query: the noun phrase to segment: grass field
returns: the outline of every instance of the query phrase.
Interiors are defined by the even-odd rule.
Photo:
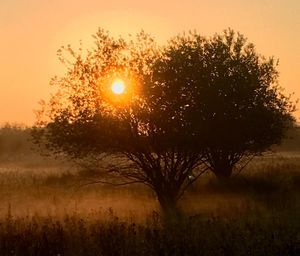
[[[204,175],[185,195],[179,204],[184,213],[182,220],[172,225],[166,225],[160,218],[159,207],[152,192],[141,186],[113,187],[106,185],[92,185],[79,188],[79,184],[85,179],[87,174],[69,164],[47,161],[3,161],[0,167],[0,249],[1,255],[300,255],[300,154],[289,152],[257,158],[240,174],[226,183],[220,183],[211,175]]]

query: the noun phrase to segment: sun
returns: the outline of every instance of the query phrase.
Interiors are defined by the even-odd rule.
[[[119,95],[123,94],[125,90],[125,84],[123,80],[119,79],[117,80],[116,80],[112,83],[111,88],[112,92]]]

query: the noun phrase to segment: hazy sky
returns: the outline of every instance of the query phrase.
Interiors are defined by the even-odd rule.
[[[280,60],[280,83],[287,93],[295,92],[295,98],[300,98],[300,0],[197,0],[149,0],[145,1],[141,0],[106,1],[102,0],[0,0],[0,29],[1,33],[0,48],[0,124],[6,121],[31,124],[35,121],[34,109],[38,109],[38,101],[49,97],[50,92],[49,81],[51,77],[62,72],[62,67],[56,57],[56,51],[60,46],[70,43],[76,46],[81,39],[87,46],[91,40],[91,35],[96,32],[98,27],[102,27],[117,35],[123,35],[136,32],[143,29],[156,37],[161,43],[171,36],[185,30],[195,29],[200,33],[208,36],[229,27],[239,31],[245,35],[256,45],[258,52],[266,56],[274,56]],[[300,118],[300,110],[295,114]]]

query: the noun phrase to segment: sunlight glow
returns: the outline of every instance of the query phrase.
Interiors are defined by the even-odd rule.
[[[114,93],[119,95],[123,93],[124,93],[125,89],[125,85],[123,80],[117,79],[119,80],[115,80],[112,84],[111,89],[113,92]]]

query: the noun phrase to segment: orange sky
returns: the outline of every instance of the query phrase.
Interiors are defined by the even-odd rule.
[[[164,42],[167,38],[184,30],[195,29],[200,33],[208,36],[229,27],[239,31],[248,37],[257,47],[258,52],[266,56],[274,56],[280,59],[280,84],[285,88],[287,93],[295,92],[295,98],[300,98],[300,0],[212,0],[206,1],[198,0],[153,0],[149,1],[137,0],[110,1],[96,0],[0,0],[0,29],[1,33],[0,52],[0,123],[9,122],[25,123],[29,125],[33,124],[35,117],[33,110],[38,108],[38,101],[49,97],[50,90],[49,81],[51,77],[62,72],[62,67],[56,57],[56,51],[60,46],[70,43],[76,46],[80,39],[88,46],[91,40],[91,34],[95,33],[98,27],[102,27],[110,31],[115,35],[133,33],[143,29],[156,37],[158,41]],[[300,121],[300,110],[295,114]]]

